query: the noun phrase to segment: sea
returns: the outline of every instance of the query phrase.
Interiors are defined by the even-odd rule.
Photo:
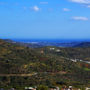
[[[10,39],[17,42],[30,43],[34,43],[43,42],[46,43],[44,42],[53,43],[70,43],[79,42],[77,43],[82,42],[90,42],[90,39]]]

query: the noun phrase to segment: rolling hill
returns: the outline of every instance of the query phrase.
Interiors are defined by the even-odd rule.
[[[90,64],[84,62],[76,61],[78,62],[74,62],[70,59],[76,59],[74,58],[85,60],[90,60],[89,51],[90,53],[90,48],[64,48],[49,46],[46,47],[32,48],[21,45],[19,45],[15,43],[8,42],[5,40],[0,40],[0,86],[7,86],[5,85],[12,86],[18,86],[33,85],[31,86],[43,84],[49,86],[56,84],[60,84],[62,83],[65,85],[85,85],[89,86],[90,84]]]

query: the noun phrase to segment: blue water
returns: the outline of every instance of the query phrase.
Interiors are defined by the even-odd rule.
[[[12,39],[13,41],[20,42],[28,43],[35,42],[44,42],[57,43],[65,43],[78,42],[90,42],[90,39]]]

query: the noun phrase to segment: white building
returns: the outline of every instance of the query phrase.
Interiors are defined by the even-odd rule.
[[[55,48],[50,48],[50,50],[55,50]]]
[[[36,88],[30,87],[25,87],[25,90],[36,90]]]
[[[84,90],[90,90],[90,88],[86,87],[86,89]]]
[[[56,52],[60,52],[62,50],[58,49],[57,48]]]

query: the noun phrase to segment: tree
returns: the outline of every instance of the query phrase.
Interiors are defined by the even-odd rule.
[[[41,85],[37,87],[37,90],[48,90],[48,87],[43,85]]]

